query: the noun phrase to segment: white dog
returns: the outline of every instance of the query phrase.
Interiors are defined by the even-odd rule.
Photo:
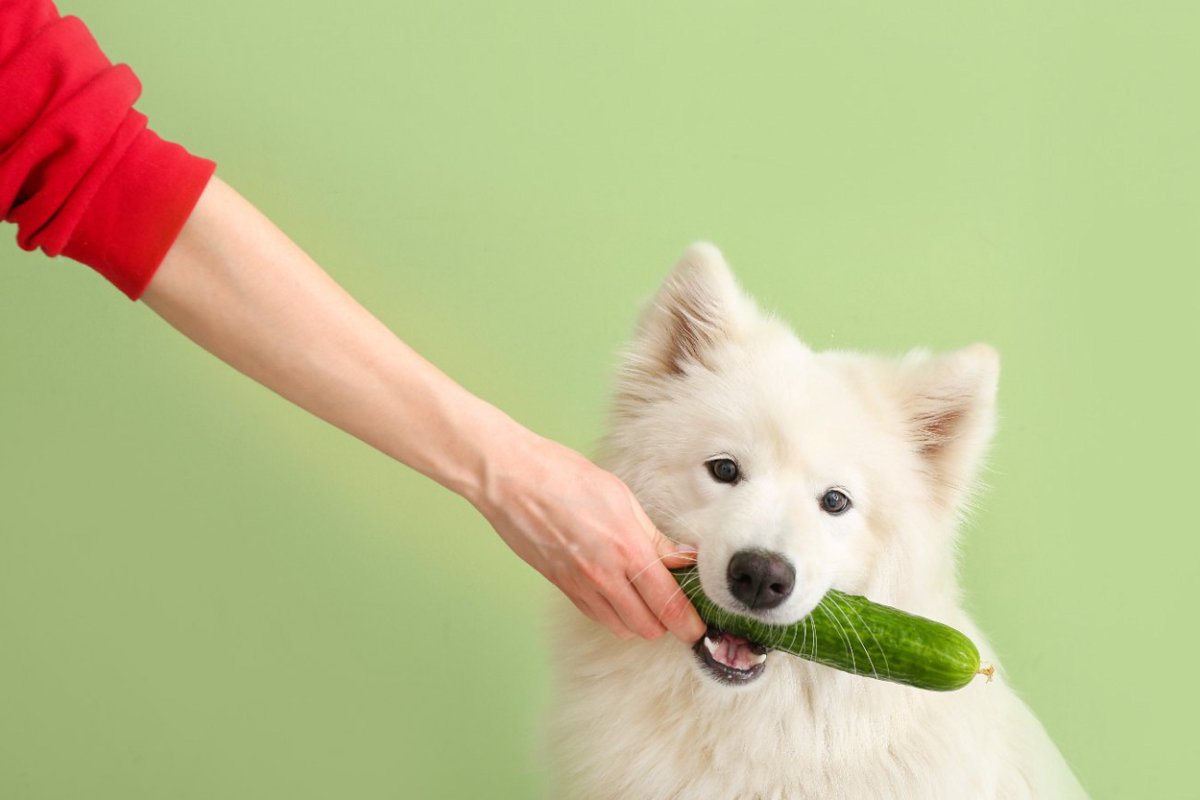
[[[740,291],[720,253],[709,244],[691,246],[645,312],[619,378],[612,423],[600,460],[627,483],[664,534],[697,547],[702,588],[720,606],[776,623],[796,622],[832,587],[953,625],[974,640],[987,661],[995,661],[986,639],[961,607],[955,560],[955,529],[993,430],[998,361],[995,350],[980,344],[936,358],[920,351],[896,361],[843,352],[814,353]],[[673,639],[620,641],[570,607],[555,634],[557,686],[550,729],[556,800],[752,800],[919,798],[1077,798],[1086,796],[1043,728],[999,675],[990,684],[981,677],[962,690],[943,694],[856,676],[760,647],[711,627],[705,641],[692,648]]]

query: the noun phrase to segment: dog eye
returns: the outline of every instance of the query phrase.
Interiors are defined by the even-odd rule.
[[[820,502],[822,509],[826,512],[832,515],[839,515],[846,511],[851,505],[850,498],[844,493],[836,489],[830,489],[821,497]]]
[[[740,475],[740,470],[736,462],[728,458],[719,458],[706,462],[706,464],[709,472],[713,479],[721,483],[733,484],[739,481]]]

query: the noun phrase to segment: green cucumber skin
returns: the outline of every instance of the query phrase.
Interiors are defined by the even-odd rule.
[[[949,691],[965,687],[980,671],[981,663],[978,649],[967,636],[950,626],[871,601],[864,597],[831,590],[807,617],[791,625],[772,625],[722,610],[703,593],[695,566],[671,572],[703,619],[730,633],[843,671],[934,691]]]

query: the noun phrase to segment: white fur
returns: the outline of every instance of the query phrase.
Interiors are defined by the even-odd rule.
[[[735,608],[724,578],[729,555],[750,545],[784,553],[797,568],[796,587],[789,600],[763,617],[783,624],[802,618],[828,589],[837,588],[946,622],[968,634],[994,664],[994,651],[961,606],[955,566],[955,530],[994,427],[998,357],[982,344],[937,358],[919,351],[897,361],[839,352],[813,353],[785,326],[765,315],[739,290],[719,251],[703,243],[690,248],[644,313],[621,374],[602,461],[631,487],[661,531],[698,548],[702,586],[714,601]],[[719,684],[701,670],[691,649],[672,637],[622,642],[565,604],[555,636],[556,693],[548,741],[555,770],[553,797],[595,800],[798,800],[802,798],[1073,798],[1086,796],[1041,726],[1004,680],[1002,669],[990,685],[981,677],[962,690],[942,694],[855,676],[773,651],[760,678],[744,688]],[[718,453],[736,458],[746,478],[733,486],[714,482],[703,464]],[[816,500],[831,485],[848,488],[854,506],[836,518],[821,511]]]

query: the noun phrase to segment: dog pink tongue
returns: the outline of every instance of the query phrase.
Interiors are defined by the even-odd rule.
[[[710,651],[714,659],[729,667],[740,670],[748,670],[760,661],[752,651],[747,640],[728,633],[722,633],[715,648]]]

